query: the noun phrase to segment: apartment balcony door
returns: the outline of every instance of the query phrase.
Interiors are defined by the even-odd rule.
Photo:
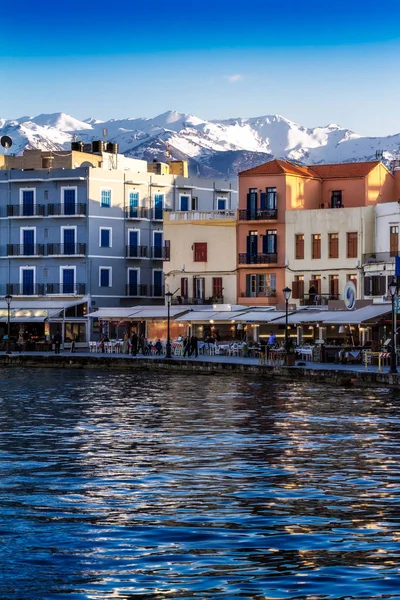
[[[257,232],[249,232],[249,234],[247,237],[247,256],[248,254],[247,262],[249,263],[254,262],[254,258],[257,256],[258,248],[258,236]]]
[[[157,259],[162,259],[163,257],[163,236],[162,232],[154,232],[154,258]]]
[[[247,215],[249,219],[255,218],[257,210],[257,191],[250,191],[250,192],[247,196],[247,211],[248,215]]]
[[[159,297],[163,295],[163,289],[162,291],[163,283],[163,272],[161,271],[155,271],[153,272],[154,292],[154,296]]]
[[[34,212],[34,194],[33,190],[22,191],[22,212],[23,216],[33,216]]]
[[[23,254],[27,256],[31,256],[34,255],[35,235],[35,231],[32,229],[25,229],[27,230],[23,230]]]
[[[130,193],[129,200],[129,217],[132,218],[138,218],[139,214],[139,194],[137,193]]]
[[[212,280],[212,295],[214,299],[222,298],[223,294],[223,278],[221,277],[213,277]]]
[[[159,194],[156,194],[154,198],[154,218],[159,220],[163,218],[163,195]]]
[[[22,272],[22,294],[25,295],[33,295],[34,293],[34,269],[23,269]]]
[[[74,188],[70,190],[66,189],[68,190],[64,190],[64,214],[67,215],[75,215],[76,213],[76,196]]]
[[[75,229],[71,228],[72,229],[63,229],[63,234],[64,254],[72,255],[75,254]]]
[[[70,294],[74,293],[75,281],[75,271],[74,269],[64,268],[62,271],[62,286],[63,288],[62,293],[66,294]]]
[[[129,256],[132,257],[136,257],[138,256],[138,252],[139,232],[137,231],[129,231]]]

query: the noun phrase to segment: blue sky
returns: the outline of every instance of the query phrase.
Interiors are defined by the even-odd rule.
[[[156,115],[169,109],[192,113],[206,119],[279,113],[306,126],[338,123],[365,135],[385,135],[400,131],[400,77],[399,68],[400,48],[399,7],[393,2],[380,5],[351,0],[292,2],[283,3],[257,0],[248,3],[220,0],[160,2],[71,0],[67,2],[16,0],[1,9],[0,76],[2,88],[0,117],[8,118],[62,111],[82,119],[92,116],[101,119]]]

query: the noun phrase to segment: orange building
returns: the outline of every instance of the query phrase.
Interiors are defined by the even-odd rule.
[[[238,303],[253,305],[276,305],[284,302],[282,291],[286,284],[286,273],[288,262],[286,232],[286,216],[288,211],[346,208],[372,206],[379,202],[394,201],[396,192],[394,177],[386,167],[379,161],[325,165],[302,166],[282,160],[273,160],[248,170],[239,173],[239,208],[237,234],[238,262]],[[329,210],[325,216],[329,220]]]

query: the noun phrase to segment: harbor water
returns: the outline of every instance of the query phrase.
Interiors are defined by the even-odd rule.
[[[400,393],[387,389],[363,390],[302,383],[278,383],[251,376],[190,375],[45,369],[2,369],[0,389],[0,599],[13,600],[138,598],[151,600],[168,598],[297,599],[400,599],[400,468]]]

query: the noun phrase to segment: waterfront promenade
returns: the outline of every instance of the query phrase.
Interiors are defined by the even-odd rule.
[[[275,378],[283,380],[302,380],[334,382],[342,385],[381,386],[387,385],[400,388],[400,374],[391,374],[389,365],[383,365],[380,371],[377,365],[368,365],[367,371],[364,364],[339,364],[299,361],[292,367],[261,364],[257,358],[234,356],[219,356],[200,355],[196,358],[175,356],[168,360],[164,355],[142,355],[132,356],[127,354],[93,353],[86,351],[80,351],[72,353],[68,350],[63,350],[58,356],[52,352],[33,352],[13,353],[10,357],[4,353],[0,353],[0,367],[30,367],[103,369],[108,370],[127,369],[149,371],[168,371],[180,373],[215,373],[226,374],[230,373],[255,374],[265,377]]]

